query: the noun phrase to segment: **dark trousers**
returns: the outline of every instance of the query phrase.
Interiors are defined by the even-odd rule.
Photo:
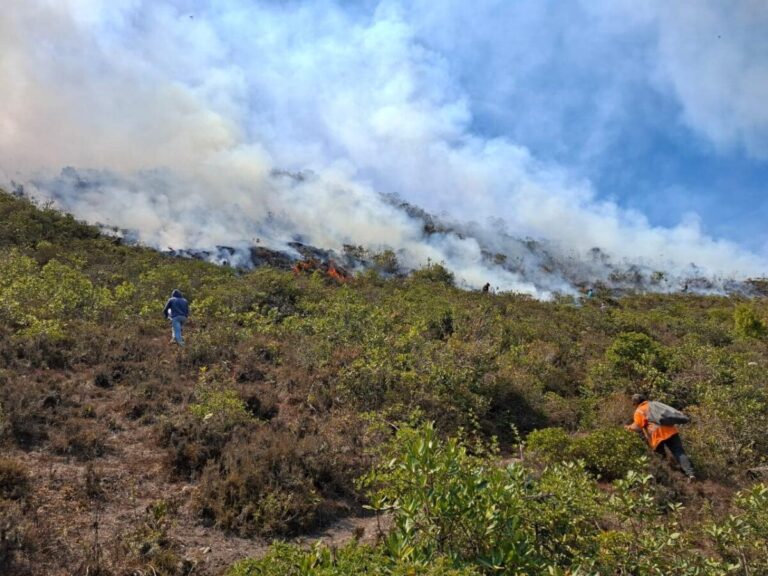
[[[693,468],[689,459],[683,447],[679,434],[676,434],[662,442],[656,447],[655,452],[665,457],[665,447],[667,448],[681,468],[685,475],[689,477],[693,477],[695,476]]]

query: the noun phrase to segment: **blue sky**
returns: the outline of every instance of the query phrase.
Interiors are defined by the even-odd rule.
[[[517,1],[485,3],[462,9],[449,1],[442,16],[432,18],[424,40],[449,54],[456,73],[473,103],[473,128],[482,133],[508,137],[526,146],[537,158],[558,164],[591,180],[599,197],[614,199],[622,205],[640,209],[654,225],[671,226],[695,213],[707,232],[737,240],[755,250],[764,250],[768,235],[763,222],[768,213],[768,127],[765,110],[751,115],[744,111],[747,136],[722,134],[710,129],[705,117],[698,121],[687,116],[685,109],[696,106],[696,91],[715,83],[715,94],[706,101],[704,115],[726,114],[739,89],[749,90],[768,104],[768,46],[764,32],[768,27],[768,7],[758,2],[681,2],[676,10],[659,3],[585,2],[570,3]],[[688,63],[683,50],[671,57],[668,53],[684,42],[694,46],[690,50],[705,61]],[[687,66],[694,68],[692,78],[663,76]],[[731,55],[733,66],[724,71],[717,61],[721,52]],[[705,13],[699,20],[685,21],[693,11]],[[745,77],[742,83],[727,86],[733,75]],[[693,84],[676,91],[675,82]]]
[[[762,275],[768,266],[768,203],[768,4],[762,0],[597,1],[511,0],[460,1],[224,0],[32,0],[15,2],[0,18],[0,181],[32,182],[39,196],[50,197],[79,216],[137,230],[142,240],[154,246],[201,247],[218,243],[245,245],[257,238],[279,245],[298,235],[331,249],[347,242],[399,249],[408,263],[447,259],[468,270],[480,249],[470,241],[423,242],[415,224],[389,212],[378,196],[393,193],[449,220],[474,223],[483,243],[504,251],[498,228],[513,236],[541,238],[580,255],[597,246],[621,259],[673,271],[695,262],[714,275]],[[57,176],[68,165],[95,179],[87,191],[65,185]],[[310,170],[314,177],[300,186],[271,177],[275,170]],[[488,271],[466,272],[467,284],[481,284]]]

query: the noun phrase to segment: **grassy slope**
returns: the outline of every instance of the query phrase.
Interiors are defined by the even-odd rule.
[[[518,433],[553,425],[581,435],[625,423],[631,411],[625,394],[640,388],[689,410],[695,421],[685,431],[686,444],[705,483],[693,490],[680,485],[674,472],[660,469],[664,498],[682,499],[694,510],[709,500],[723,514],[728,494],[746,481],[743,472],[765,455],[768,402],[762,378],[768,359],[761,322],[766,302],[686,295],[636,295],[602,307],[599,298],[577,307],[570,299],[544,304],[521,296],[472,293],[454,290],[439,265],[415,273],[408,279],[384,280],[371,272],[344,286],[317,275],[300,277],[266,268],[243,274],[201,262],[168,258],[151,250],[125,246],[66,216],[2,194],[0,200],[0,426],[4,458],[0,462],[0,563],[20,572],[62,574],[98,566],[112,574],[149,567],[173,575],[195,564],[197,573],[216,573],[237,557],[260,553],[265,538],[305,535],[338,518],[360,513],[361,496],[352,481],[372,465],[368,449],[388,437],[386,422],[432,420],[444,434],[465,427],[484,437],[496,434],[507,449]],[[183,352],[168,344],[168,329],[159,312],[172,288],[180,288],[192,301],[194,316]]]

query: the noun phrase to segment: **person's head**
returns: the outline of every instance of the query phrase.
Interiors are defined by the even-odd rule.
[[[633,405],[637,406],[637,405],[641,404],[647,400],[646,394],[638,393],[637,394],[633,394],[631,398]]]
[[[182,297],[182,293],[177,289],[174,289],[171,296],[173,297],[180,298]]]

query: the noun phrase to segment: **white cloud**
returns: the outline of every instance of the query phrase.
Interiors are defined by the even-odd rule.
[[[659,70],[662,80],[668,83],[681,102],[685,121],[721,147],[741,146],[757,157],[768,158],[768,78],[768,4],[762,0],[739,0],[735,2],[719,0],[682,0],[674,3],[662,2],[658,8],[659,46]]]

